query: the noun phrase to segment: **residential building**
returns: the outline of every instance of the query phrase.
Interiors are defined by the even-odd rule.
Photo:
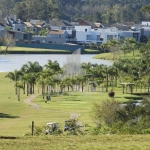
[[[4,21],[6,22],[7,26],[11,27],[13,31],[14,30],[24,32],[25,30],[25,26],[24,22],[19,19],[16,18],[16,15],[10,15],[10,16],[5,18]]]
[[[12,30],[8,30],[7,32],[13,36],[13,37],[16,41],[23,40],[31,40],[32,38],[32,34],[30,33],[18,31]]]
[[[118,38],[118,32],[116,31],[119,31],[115,28],[105,29],[91,29],[91,26],[75,26],[76,34],[77,43],[84,43],[86,44],[91,43],[100,44],[104,43],[108,41],[108,39],[113,39],[111,40]]]
[[[53,30],[70,30],[74,29],[74,26],[69,22],[65,20],[53,19],[49,21],[47,21],[47,25],[48,23],[52,31]]]
[[[93,29],[98,27],[97,26],[94,22],[91,21],[79,20],[79,25],[82,26],[90,26],[92,30]]]

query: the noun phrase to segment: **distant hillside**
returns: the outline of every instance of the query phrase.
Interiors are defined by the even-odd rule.
[[[109,24],[117,22],[126,22],[133,21],[136,23],[140,22],[144,20],[150,20],[150,14],[148,13],[141,13],[140,9],[144,6],[150,4],[150,0],[41,0],[11,0],[11,4],[9,0],[0,0],[1,16],[2,17],[6,16],[8,14],[13,13],[11,12],[16,13],[18,17],[24,20],[28,20],[31,18],[37,19],[56,18],[65,19],[71,21],[75,21],[79,19],[84,19],[97,22],[100,22],[104,24]]]

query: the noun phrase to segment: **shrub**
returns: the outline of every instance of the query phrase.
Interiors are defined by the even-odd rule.
[[[109,93],[109,97],[113,98],[115,94],[116,93],[112,91],[110,92]]]

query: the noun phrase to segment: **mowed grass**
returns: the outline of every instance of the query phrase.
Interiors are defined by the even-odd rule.
[[[24,137],[13,140],[0,140],[0,149],[3,150],[52,150],[149,150],[150,144],[149,139],[150,141],[150,135],[103,135],[97,136],[88,135],[84,136],[56,136],[36,137]]]
[[[22,47],[18,47],[14,46],[16,47],[12,47],[10,51],[26,51],[33,52],[31,51],[35,52],[38,51],[36,52],[41,52],[45,51],[48,52],[46,51],[55,52],[65,52],[63,53],[67,52],[71,52],[68,50],[61,50],[57,49],[59,50],[53,49],[48,49],[34,48]],[[5,50],[5,46],[1,46],[1,51],[4,51]]]
[[[8,135],[21,136],[25,133],[30,131],[29,125],[30,126],[32,121],[34,121],[36,126],[40,126],[44,125],[48,122],[57,122],[59,123],[61,128],[63,129],[65,120],[69,118],[71,113],[75,113],[80,114],[79,120],[80,120],[84,123],[82,124],[87,124],[90,126],[95,126],[95,125],[92,120],[90,115],[92,106],[93,106],[93,102],[101,102],[109,98],[107,92],[83,92],[85,93],[79,92],[70,92],[68,96],[64,95],[65,94],[57,95],[57,94],[52,96],[50,101],[46,104],[45,101],[42,97],[42,95],[36,98],[33,102],[39,105],[41,109],[39,110],[36,109],[25,103],[24,104],[24,99],[28,98],[27,97],[27,96],[23,94],[23,91],[19,92],[21,93],[21,101],[18,101],[17,96],[15,93],[14,82],[10,82],[7,78],[4,78],[6,74],[7,73],[0,73],[0,128],[0,135]],[[122,94],[122,89],[120,88],[116,88],[115,91],[115,99],[120,101],[122,102],[127,101],[131,98],[133,97],[137,97],[139,96],[128,94]],[[35,93],[39,92],[36,88]]]
[[[78,92],[72,92],[68,95],[64,94],[60,95],[53,95],[48,103],[45,103],[41,95],[32,101],[39,105],[41,109],[39,110],[32,107],[23,102],[28,97],[21,92],[21,101],[17,101],[17,97],[15,94],[14,83],[5,78],[6,73],[0,73],[0,136],[17,136],[18,138],[13,140],[7,139],[0,139],[0,150],[31,150],[29,149],[38,150],[45,150],[49,149],[56,150],[70,150],[75,149],[84,150],[88,150],[92,149],[97,150],[134,150],[148,150],[150,145],[149,141],[150,137],[149,135],[102,135],[98,136],[94,135],[74,136],[60,135],[62,136],[54,136],[30,137],[23,137],[24,133],[31,132],[29,127],[33,120],[36,126],[44,126],[48,122],[57,122],[60,124],[60,128],[63,129],[64,125],[64,121],[69,118],[71,113],[76,113],[80,114],[79,120],[88,125],[94,127],[95,125],[92,120],[90,116],[92,106],[93,102],[101,102],[109,98],[107,92],[102,92],[98,91],[94,93],[90,92],[84,92],[86,93]],[[119,88],[115,88],[115,99],[121,101],[119,102],[124,102],[130,99],[135,98],[140,99],[140,97],[136,95],[126,94],[122,94],[122,90],[119,85]],[[37,93],[37,88],[34,92]],[[140,91],[138,88],[138,92]]]
[[[117,55],[116,54],[110,53],[102,53],[95,56],[93,57],[96,59],[112,60],[116,59],[116,57],[117,57],[118,58],[125,59],[126,58],[131,59],[135,58],[136,59],[140,57],[140,55],[139,51],[135,51],[134,55],[134,57],[132,52],[128,53],[126,53],[125,57],[122,51],[119,55],[118,53],[117,56],[116,56]],[[114,56],[115,54],[115,57]]]

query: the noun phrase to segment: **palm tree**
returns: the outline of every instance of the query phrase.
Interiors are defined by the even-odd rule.
[[[30,87],[30,92],[31,94],[34,93],[34,87],[36,83],[36,80],[38,76],[38,73],[42,71],[43,70],[42,66],[40,66],[38,62],[35,62],[33,63],[29,61],[28,63],[23,65],[21,69],[21,72],[24,74],[29,74],[30,76],[30,83],[28,83]]]
[[[20,71],[16,70],[13,71],[15,72],[9,72],[5,77],[10,79],[11,80],[15,82],[15,92],[17,95],[17,83],[19,80],[22,74]]]

